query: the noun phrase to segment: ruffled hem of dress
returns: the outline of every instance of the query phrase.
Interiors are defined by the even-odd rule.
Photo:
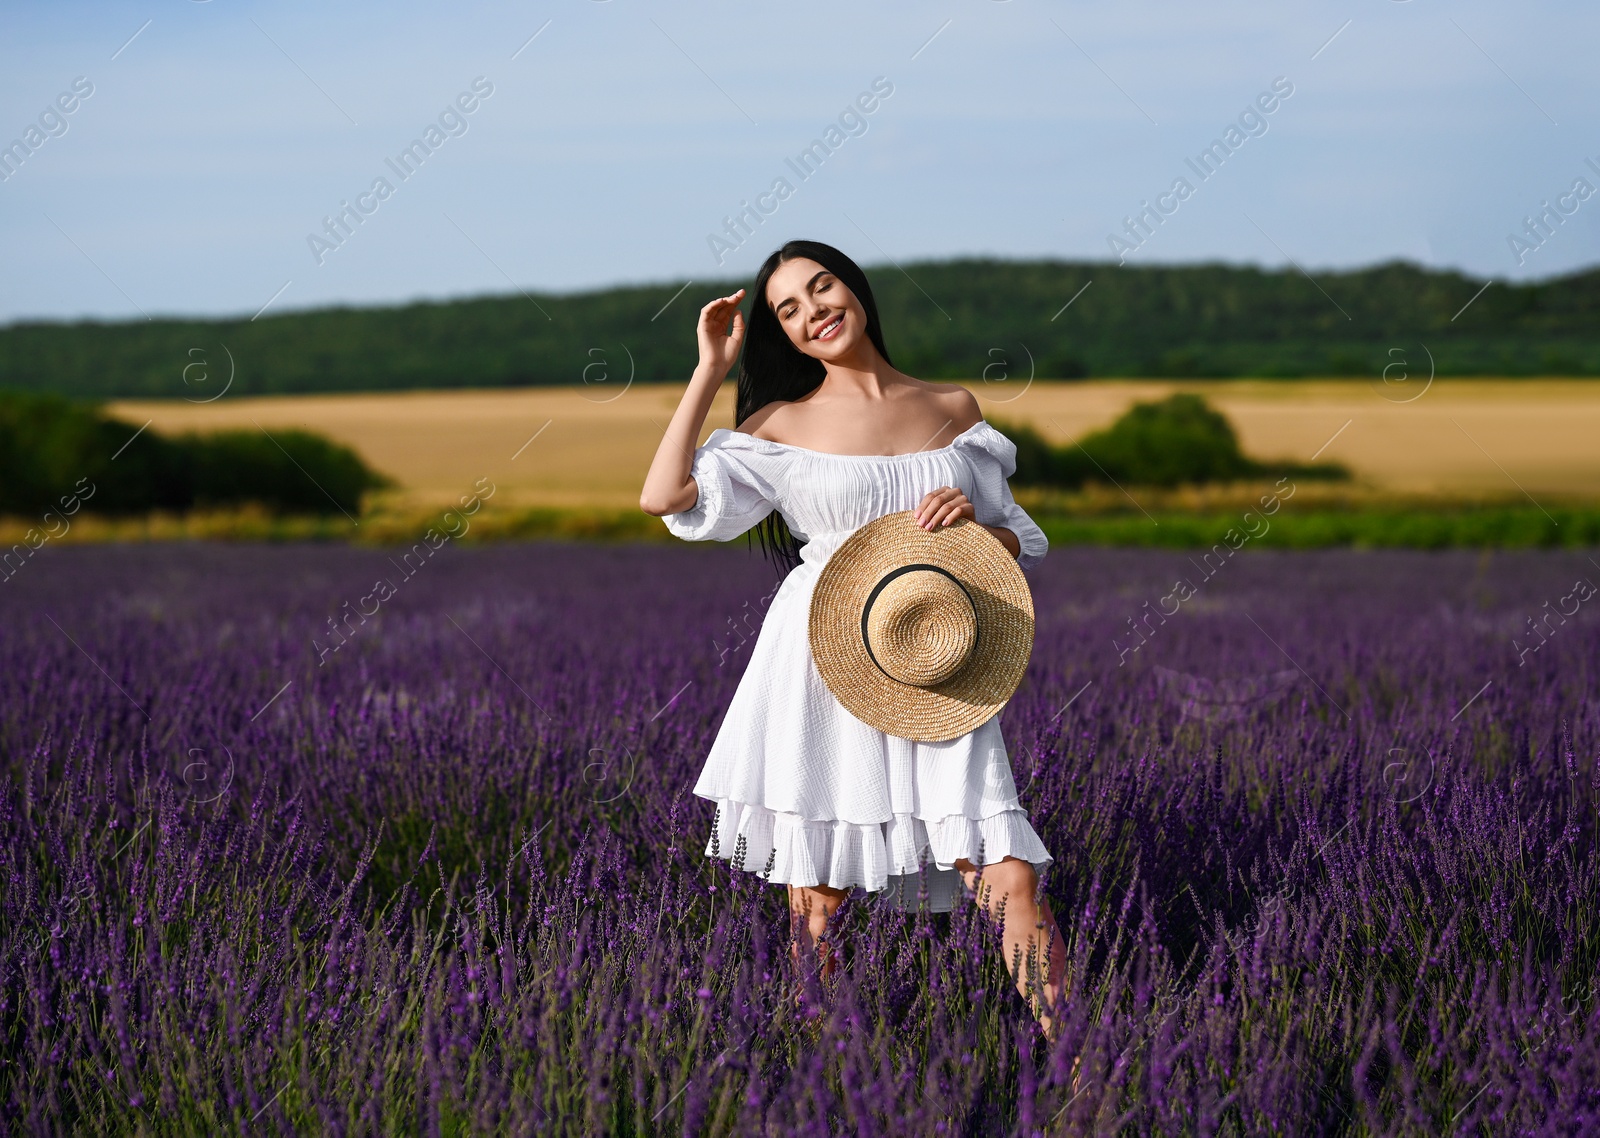
[[[965,886],[953,863],[961,858],[981,866],[1011,856],[1026,860],[1042,875],[1053,859],[1021,807],[1011,807],[980,819],[958,814],[927,820],[912,814],[896,814],[883,823],[854,823],[836,820],[806,820],[795,814],[720,797],[705,854],[728,860],[733,867],[757,873],[766,881],[801,886],[862,887],[883,903],[914,911],[922,902],[918,894],[925,884],[929,911],[950,912]]]

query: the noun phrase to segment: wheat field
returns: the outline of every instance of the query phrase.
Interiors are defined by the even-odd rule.
[[[1099,381],[968,384],[991,421],[1030,423],[1046,437],[1062,443],[1110,423],[1133,403],[1181,390],[1199,392],[1229,417],[1250,456],[1265,459],[1341,461],[1350,467],[1363,487],[1376,493],[1564,498],[1600,497],[1600,380],[1417,379],[1386,388],[1376,380]],[[643,477],[683,389],[680,385],[636,385],[616,391],[579,387],[338,394],[252,398],[225,398],[208,404],[145,400],[112,401],[107,409],[123,419],[161,431],[306,427],[349,445],[402,486],[389,498],[420,506],[454,502],[485,478],[496,488],[497,505],[623,507],[635,504]],[[722,387],[704,431],[732,426],[733,384]]]

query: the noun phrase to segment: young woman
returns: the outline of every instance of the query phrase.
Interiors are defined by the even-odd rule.
[[[888,735],[852,716],[828,690],[811,655],[807,619],[812,588],[827,557],[857,528],[883,515],[908,509],[930,531],[964,517],[984,526],[1028,570],[1046,554],[1048,540],[1012,497],[1006,479],[1015,469],[1015,445],[983,420],[976,399],[961,385],[921,382],[891,366],[867,277],[849,257],[826,244],[795,240],[770,255],[755,279],[748,333],[739,306],[744,289],[705,305],[697,324],[700,360],[652,462],[639,503],[685,540],[729,540],[756,527],[764,551],[790,570],[772,599],[746,669],[693,793],[718,804],[709,853],[731,859],[742,836],[742,868],[789,885],[795,952],[825,936],[828,920],[854,885],[879,893],[903,909],[916,906],[920,865],[925,862],[931,910],[949,911],[963,881],[994,914],[1001,915],[1006,962],[1026,999],[1028,959],[1044,974],[1043,1005],[1033,1009],[1048,1037],[1055,1037],[1048,1011],[1063,983],[1067,951],[1047,902],[1034,903],[1039,873],[1053,860],[1020,807],[997,715],[962,738],[921,743]],[[743,346],[737,386],[736,430],[718,429],[696,447],[708,409]],[[831,975],[839,958],[823,944],[823,975]]]

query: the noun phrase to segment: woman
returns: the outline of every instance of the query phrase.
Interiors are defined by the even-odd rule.
[[[1005,479],[1015,470],[1015,446],[983,419],[975,398],[960,385],[921,382],[891,366],[867,278],[852,260],[829,245],[796,239],[771,254],[756,277],[747,344],[739,290],[702,308],[698,327],[700,362],[655,454],[639,505],[681,538],[728,540],[757,526],[763,548],[790,571],[773,597],[747,667],[693,793],[718,805],[709,854],[744,853],[739,867],[787,884],[798,934],[792,950],[816,942],[851,886],[881,892],[902,909],[916,905],[920,864],[925,863],[931,910],[949,911],[962,880],[1003,923],[1005,959],[1026,999],[1028,959],[1044,974],[1043,1005],[1034,1009],[1047,1036],[1055,1037],[1048,1010],[1062,987],[1067,951],[1047,902],[1034,903],[1039,872],[1053,860],[1020,807],[997,715],[966,736],[935,743],[897,739],[851,716],[828,690],[811,656],[807,618],[812,587],[827,557],[861,524],[906,509],[929,531],[963,517],[984,526],[1026,570],[1049,548],[1043,533],[1013,500]],[[734,432],[721,428],[696,447],[708,410],[743,345]],[[838,956],[822,948],[824,976],[833,974]]]

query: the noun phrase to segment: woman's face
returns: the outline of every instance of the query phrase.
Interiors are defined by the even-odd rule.
[[[838,360],[854,353],[861,344],[871,344],[866,335],[866,314],[859,300],[838,277],[814,260],[798,258],[781,263],[769,278],[766,300],[794,346],[804,354],[826,361]]]

